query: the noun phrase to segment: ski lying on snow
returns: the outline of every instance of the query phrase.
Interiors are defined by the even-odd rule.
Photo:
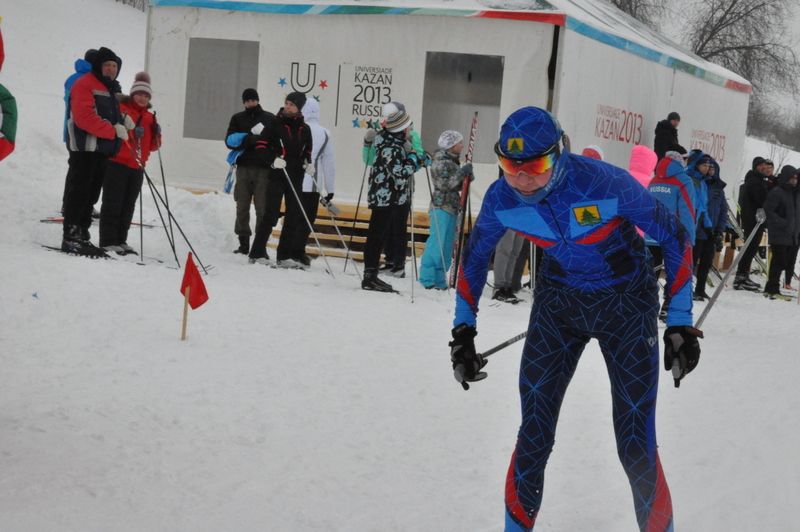
[[[103,256],[95,256],[83,255],[76,253],[72,253],[64,251],[59,246],[55,246],[39,244],[44,248],[51,251],[56,251],[66,255],[69,255],[77,257],[82,257],[87,258],[93,260],[99,259],[110,260],[116,260],[115,258],[109,255]]]
[[[39,220],[44,223],[56,223],[63,224],[64,218],[62,217],[47,217]],[[141,224],[132,220],[131,225],[141,226],[147,228],[155,228],[156,226],[152,224],[143,223]]]

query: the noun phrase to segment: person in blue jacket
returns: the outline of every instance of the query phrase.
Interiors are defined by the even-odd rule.
[[[486,191],[475,227],[467,245],[458,279],[451,357],[455,378],[468,390],[468,383],[485,379],[485,359],[475,351],[476,316],[492,250],[507,229],[515,230],[544,250],[519,375],[522,420],[507,476],[505,495],[505,528],[506,532],[532,531],[542,500],[545,466],[553,445],[556,423],[565,391],[588,340],[597,338],[608,368],[613,400],[613,419],[619,455],[633,492],[636,517],[641,531],[672,531],[671,499],[658,456],[655,426],[655,410],[658,380],[658,292],[655,277],[647,262],[643,241],[636,231],[636,225],[657,241],[663,249],[671,299],[664,338],[666,367],[672,368],[677,384],[699,362],[701,332],[692,327],[692,262],[690,237],[674,216],[625,171],[609,164],[569,153],[562,129],[552,115],[540,108],[524,107],[511,114],[503,123],[495,150],[502,175]]]
[[[92,68],[91,63],[98,52],[96,49],[88,49],[83,58],[76,59],[74,65],[74,72],[64,81],[64,94],[65,110],[63,128],[63,140],[67,147],[69,142],[68,129],[68,123],[70,111],[70,95],[71,89],[76,80],[85,74],[91,72]],[[66,177],[65,179],[65,188],[62,197],[62,205],[61,212],[63,213],[64,209],[64,205],[66,198]]]
[[[695,199],[695,189],[692,181],[686,172],[685,163],[682,155],[675,151],[669,151],[658,163],[655,170],[655,176],[648,185],[648,192],[678,218],[679,222],[691,239],[693,247],[696,230],[696,224],[694,207]],[[663,256],[660,245],[652,238],[645,234],[645,240],[653,260],[653,267],[660,267],[663,262]],[[660,321],[666,321],[669,304],[669,290],[664,291],[664,302],[659,313]],[[660,270],[655,277],[660,277]]]
[[[716,250],[721,252],[723,245],[723,234],[728,225],[728,205],[724,190],[727,184],[719,176],[719,165],[714,159],[709,157],[706,173],[698,172],[707,191],[707,200],[706,211],[701,223],[697,224],[696,230],[695,247],[693,251],[693,256],[696,267],[696,284],[694,294],[694,300],[699,301],[710,299],[705,290],[706,283]]]

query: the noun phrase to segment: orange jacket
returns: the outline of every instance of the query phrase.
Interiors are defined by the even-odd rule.
[[[161,136],[154,115],[146,108],[139,107],[130,97],[124,97],[120,103],[120,109],[123,116],[127,114],[138,127],[129,131],[128,139],[123,145],[117,155],[113,157],[111,161],[136,169],[140,168],[139,160],[142,168],[145,166],[151,152],[159,149],[161,142]],[[138,138],[136,133],[139,128],[142,136]]]

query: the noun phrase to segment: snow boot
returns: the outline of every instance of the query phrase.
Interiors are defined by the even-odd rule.
[[[400,267],[395,267],[391,269],[388,273],[394,277],[399,278],[405,278],[405,270],[404,266],[398,266]]]
[[[761,291],[760,285],[751,280],[747,276],[741,275],[737,275],[734,280],[733,287],[736,290]]]
[[[363,279],[361,285],[363,290],[366,290],[382,292],[396,292],[392,286],[378,278],[378,270],[370,268],[372,269],[365,269]]]
[[[271,265],[269,256],[265,250],[262,254],[258,254],[252,253],[249,255],[248,260],[250,264],[254,264]]]
[[[510,288],[499,288],[495,290],[495,291],[491,299],[512,304],[516,304],[521,301],[514,293]]]
[[[311,267],[311,258],[306,254],[302,254],[302,255],[294,257],[293,256],[293,260],[302,264],[307,267]]]
[[[126,243],[128,242],[124,242],[118,245],[123,251],[122,255],[134,255],[138,256],[138,254],[133,247],[128,244]]]
[[[246,255],[250,252],[249,239],[249,235],[239,235],[239,241],[240,245],[237,249],[232,252],[238,254],[242,254]]]
[[[83,230],[80,226],[74,225],[65,226],[61,247],[61,251],[72,255],[85,256],[91,258],[108,258],[108,255],[102,249],[95,246],[89,241],[82,238]]]
[[[764,297],[770,300],[780,300],[787,301],[791,302],[793,299],[792,297],[779,293],[768,293],[764,292]]]

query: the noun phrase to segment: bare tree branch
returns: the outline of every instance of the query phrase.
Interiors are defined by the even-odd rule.
[[[611,4],[653,29],[657,30],[661,27],[660,20],[667,12],[667,0],[608,0]]]
[[[794,47],[790,41],[776,41],[775,37],[787,35],[785,22],[789,17],[791,0],[700,0],[696,3],[697,9],[686,21],[686,39],[692,51],[700,57],[724,66],[750,80],[756,90],[769,86],[779,86],[792,94],[800,93],[800,61]]]

